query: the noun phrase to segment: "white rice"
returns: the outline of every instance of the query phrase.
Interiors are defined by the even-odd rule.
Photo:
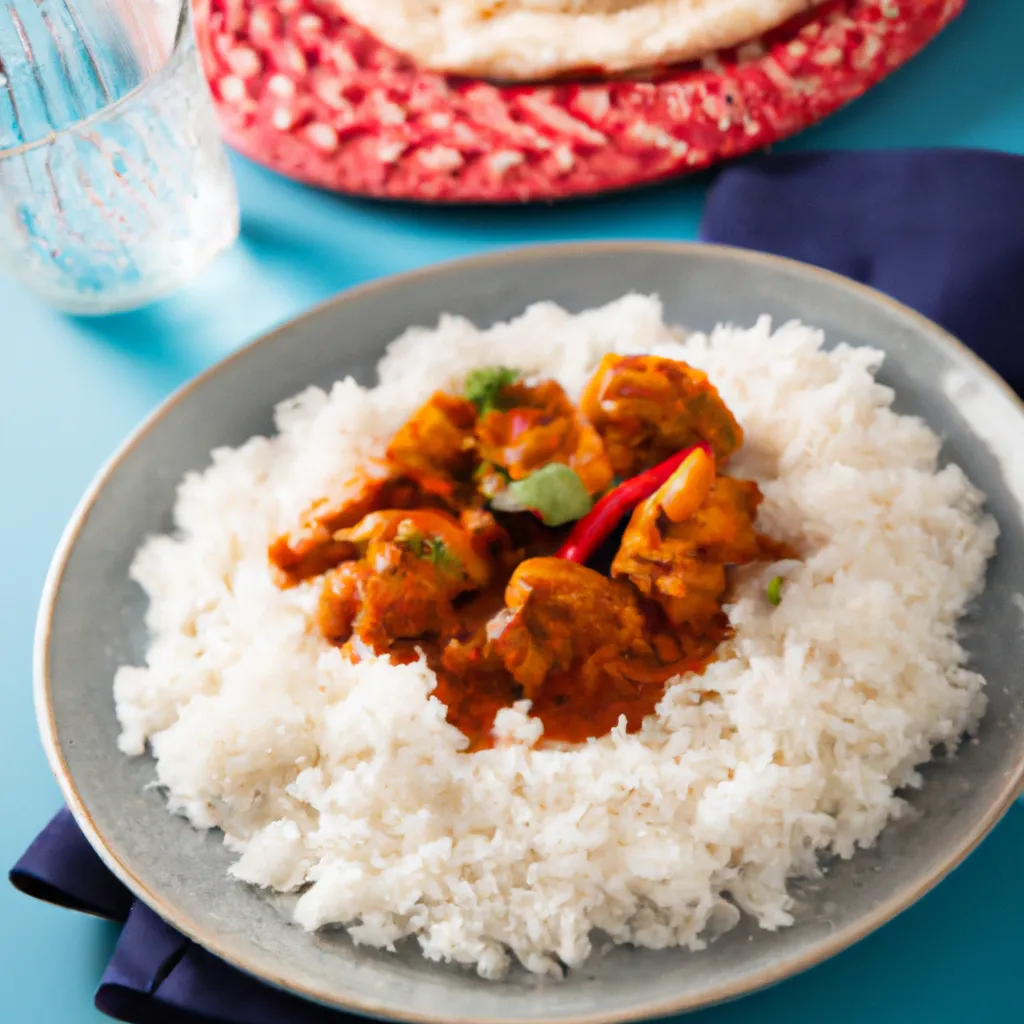
[[[231,872],[243,881],[283,891],[302,888],[295,917],[307,929],[343,922],[358,942],[389,948],[405,936],[416,936],[426,957],[474,965],[482,976],[500,978],[515,955],[530,971],[556,973],[587,958],[595,928],[626,944],[697,947],[748,912],[767,930],[792,923],[786,880],[814,874],[819,854],[852,855],[905,808],[896,791],[921,784],[916,767],[975,728],[984,709],[983,678],[965,667],[955,621],[981,587],[998,528],[981,510],[983,498],[956,465],[937,469],[940,439],[920,421],[891,412],[892,392],[873,380],[883,354],[841,346],[825,353],[820,332],[793,322],[774,330],[766,317],[749,330],[726,327],[686,338],[664,324],[657,299],[631,296],[576,317],[550,304],[535,305],[517,320],[481,332],[465,320],[445,317],[435,330],[412,329],[389,348],[375,390],[345,379],[326,393],[312,388],[277,409],[278,436],[214,452],[212,467],[183,481],[176,510],[177,535],[154,538],[140,550],[132,573],[150,596],[148,666],[121,668],[114,683],[123,752],[138,756],[149,742],[170,807],[201,828],[219,827],[239,857]],[[747,442],[729,471],[757,478],[766,496],[760,528],[801,544],[805,561],[745,570],[729,612],[736,635],[699,684],[722,695],[720,702],[695,702],[693,681],[678,679],[636,736],[619,731],[574,749],[535,749],[541,728],[521,705],[500,714],[498,747],[469,755],[432,694],[434,675],[422,665],[394,667],[382,659],[351,666],[309,623],[316,584],[281,593],[269,579],[267,541],[294,523],[306,505],[345,479],[437,388],[458,390],[467,369],[500,362],[559,380],[576,396],[601,355],[612,350],[676,356],[707,370],[745,429]],[[765,583],[781,570],[786,580],[778,608],[764,598]]]

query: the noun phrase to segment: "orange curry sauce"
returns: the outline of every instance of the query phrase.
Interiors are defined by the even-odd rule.
[[[577,743],[609,732],[623,715],[631,732],[655,709],[670,678],[703,671],[730,630],[724,611],[728,567],[788,555],[785,547],[757,533],[753,524],[761,497],[755,483],[718,475],[717,469],[742,443],[742,430],[704,374],[680,362],[657,356],[605,356],[576,408],[556,382],[521,383],[516,373],[499,367],[469,375],[464,396],[437,393],[395,435],[382,462],[338,496],[317,501],[294,530],[272,542],[268,557],[281,587],[319,578],[322,590],[315,627],[356,661],[371,651],[400,663],[424,657],[439,679],[435,694],[448,708],[448,720],[469,738],[471,749],[489,746],[496,712],[526,698],[543,724],[545,742]],[[583,510],[622,480],[620,497],[662,458],[699,445],[657,490],[630,501],[622,523],[597,522],[601,506],[572,533],[600,528],[603,546],[589,567],[557,556],[568,525],[548,526],[563,495],[523,490],[545,466],[560,465],[558,489],[568,477]],[[530,493],[541,507],[516,510],[517,493]]]

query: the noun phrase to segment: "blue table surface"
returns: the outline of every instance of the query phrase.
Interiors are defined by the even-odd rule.
[[[46,568],[65,521],[93,474],[128,431],[173,388],[242,344],[343,288],[370,279],[449,258],[510,246],[558,240],[614,238],[691,239],[696,233],[707,177],[702,176],[651,191],[561,207],[500,210],[450,210],[384,206],[345,200],[301,188],[239,159],[234,160],[244,213],[242,241],[194,285],[146,311],[90,321],[63,319],[9,281],[0,281],[0,341],[7,364],[0,424],[6,470],[0,521],[5,550],[0,587],[0,771],[4,792],[0,822],[0,865],[9,866],[59,805],[59,795],[36,737],[31,691],[31,650],[35,611]],[[1024,1020],[1024,886],[1020,866],[1024,857],[1024,806],[1018,804],[965,864],[917,905],[857,946],[794,980],[727,1006],[704,1011],[691,1019],[702,1024],[773,1021],[801,1024],[873,1021],[1004,1022]],[[788,149],[967,145],[1024,153],[1024,0],[970,0],[965,14],[922,55],[865,98],[784,147]],[[114,926],[33,901],[0,884],[0,1019],[21,1024],[83,1024],[107,1020],[92,1007],[92,994],[118,933]]]

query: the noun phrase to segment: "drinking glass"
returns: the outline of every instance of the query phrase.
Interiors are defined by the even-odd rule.
[[[99,314],[139,307],[168,293],[190,279],[238,237],[238,200],[196,50],[189,0],[0,0],[0,267],[65,312]]]

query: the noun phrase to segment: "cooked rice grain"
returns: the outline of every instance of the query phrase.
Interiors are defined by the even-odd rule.
[[[202,828],[219,827],[239,857],[231,872],[243,881],[280,890],[302,889],[295,916],[307,929],[344,922],[357,942],[387,947],[415,935],[427,957],[471,964],[485,977],[501,977],[513,956],[534,972],[581,964],[597,928],[623,944],[697,947],[748,912],[769,930],[792,922],[787,879],[814,873],[819,853],[849,857],[904,808],[897,791],[921,783],[915,768],[974,728],[984,710],[983,679],[965,667],[955,621],[981,587],[998,529],[982,512],[982,497],[956,465],[938,469],[939,439],[921,421],[891,412],[893,393],[873,379],[883,354],[841,346],[826,353],[820,332],[792,322],[773,331],[770,321],[686,337],[665,325],[658,300],[633,295],[577,316],[545,303],[486,331],[447,316],[435,330],[412,329],[388,348],[375,390],[345,379],[327,393],[312,388],[277,409],[278,436],[214,452],[212,467],[183,481],[176,510],[177,535],[151,539],[138,554],[132,573],[150,597],[147,667],[122,667],[114,681],[123,752],[138,756],[149,743],[170,808]],[[692,680],[678,679],[638,735],[617,732],[574,749],[535,749],[540,729],[523,705],[500,714],[498,747],[471,754],[431,693],[434,677],[423,665],[395,667],[380,659],[352,665],[308,626],[316,584],[281,593],[267,572],[267,541],[292,523],[308,503],[347,479],[435,388],[458,389],[468,369],[501,362],[558,379],[576,396],[603,352],[658,352],[705,368],[745,428],[748,443],[729,471],[757,478],[765,494],[761,529],[801,544],[804,561],[744,569],[730,613],[736,635],[699,683],[722,699],[697,703]],[[765,586],[778,573],[786,577],[778,608],[765,599]]]

